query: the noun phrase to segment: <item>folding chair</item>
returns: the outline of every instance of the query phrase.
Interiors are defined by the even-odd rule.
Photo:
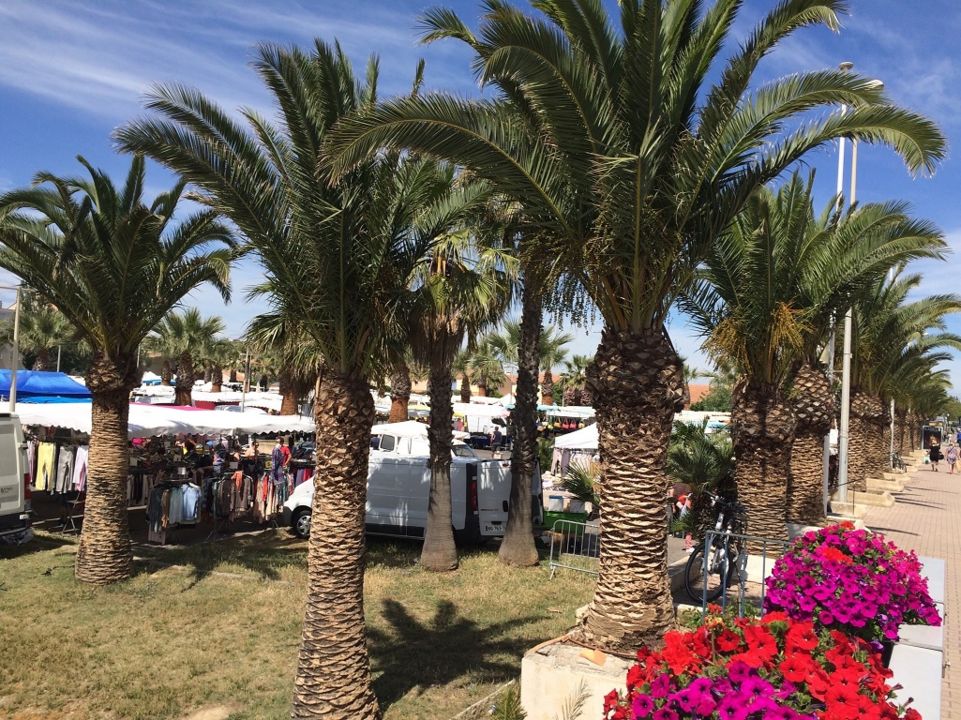
[[[85,491],[79,491],[73,498],[64,501],[65,509],[65,513],[62,517],[61,532],[80,532],[80,524],[83,520],[85,509]]]

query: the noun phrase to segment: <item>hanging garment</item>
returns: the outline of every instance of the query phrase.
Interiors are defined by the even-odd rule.
[[[27,454],[28,470],[30,474],[31,484],[35,484],[36,476],[36,464],[37,442],[32,439],[27,442]]]
[[[57,449],[55,444],[44,442],[39,445],[37,460],[37,472],[34,482],[36,490],[40,491],[44,491],[52,489],[54,485],[56,476],[56,453]]]
[[[180,524],[182,520],[183,496],[181,485],[170,488],[170,499],[168,517],[168,522],[171,526]]]
[[[181,509],[181,523],[197,523],[199,511],[200,506],[201,490],[199,485],[191,484],[187,484],[181,487],[181,494],[182,498]]]
[[[79,446],[76,450],[74,461],[74,468],[72,482],[74,489],[81,492],[85,490],[87,471],[87,466],[89,450],[89,446]]]
[[[72,489],[74,462],[74,448],[67,446],[61,446],[58,454],[56,479],[55,488],[57,493],[65,493]]]

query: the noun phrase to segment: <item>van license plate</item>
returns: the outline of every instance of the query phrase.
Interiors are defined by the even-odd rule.
[[[503,526],[499,524],[484,523],[483,530],[482,534],[487,535],[499,535],[503,534]]]

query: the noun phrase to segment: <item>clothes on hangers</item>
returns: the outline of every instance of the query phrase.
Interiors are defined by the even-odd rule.
[[[44,442],[39,444],[37,454],[37,471],[34,480],[35,489],[39,491],[45,491],[53,488],[56,477],[56,462],[57,448],[54,443]]]
[[[85,490],[89,450],[88,446],[83,445],[77,447],[74,462],[74,466],[72,482],[74,489],[81,492]]]
[[[73,484],[74,456],[75,452],[73,447],[64,445],[59,448],[57,463],[57,468],[55,486],[55,492],[60,493],[65,493],[73,489]]]

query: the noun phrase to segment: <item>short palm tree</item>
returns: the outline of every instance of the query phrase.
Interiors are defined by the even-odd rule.
[[[172,311],[165,316],[153,331],[157,339],[155,345],[170,354],[164,359],[177,369],[175,401],[177,405],[188,406],[192,404],[192,390],[205,359],[217,341],[224,328],[222,318],[215,316],[204,317],[197,308],[191,308],[181,311]]]
[[[49,370],[52,364],[51,353],[63,345],[74,344],[75,331],[65,316],[54,307],[35,298],[35,294],[28,291],[22,291],[20,297],[20,324],[18,341],[21,354],[33,355],[32,369],[39,371]],[[12,343],[13,323],[9,323],[0,330],[0,342]]]
[[[245,337],[246,344],[258,357],[266,360],[265,366],[277,376],[281,400],[280,415],[299,415],[301,399],[314,387],[322,366],[322,356],[305,329],[299,317],[275,313],[263,313],[253,318],[248,325]],[[273,278],[253,288],[253,293],[268,296],[273,293]]]
[[[892,145],[914,170],[931,169],[944,154],[944,137],[930,121],[888,104],[876,84],[855,75],[828,70],[789,76],[752,91],[749,86],[758,64],[777,44],[809,25],[836,29],[841,0],[781,0],[738,48],[729,39],[743,2],[718,0],[709,6],[688,0],[624,0],[615,19],[599,0],[537,0],[530,16],[501,0],[488,0],[476,33],[451,10],[431,10],[424,18],[427,39],[456,38],[473,49],[478,77],[500,94],[490,100],[471,101],[440,94],[390,101],[337,128],[332,139],[336,172],[345,172],[386,145],[435,154],[461,164],[519,204],[530,229],[529,251],[557,273],[569,301],[585,292],[605,323],[589,383],[598,417],[605,495],[599,581],[578,639],[625,653],[669,628],[674,618],[667,578],[667,532],[662,513],[667,480],[663,470],[673,414],[685,398],[681,365],[664,326],[670,307],[716,239],[752,193],[813,150],[842,135]],[[843,103],[852,109],[846,114],[826,112]]]
[[[281,119],[275,123],[250,110],[242,111],[243,124],[196,92],[172,85],[155,91],[147,105],[162,116],[135,121],[117,133],[123,147],[139,149],[183,175],[197,189],[204,203],[231,219],[258,255],[273,286],[268,300],[277,315],[298,318],[322,362],[315,407],[318,458],[308,560],[307,598],[292,717],[364,720],[381,716],[370,682],[363,603],[365,535],[364,519],[370,431],[375,416],[369,381],[383,376],[391,349],[407,328],[411,276],[427,251],[411,232],[409,218],[420,213],[420,185],[411,188],[398,180],[411,177],[400,170],[413,158],[385,154],[367,160],[334,181],[324,143],[331,128],[348,115],[376,102],[378,67],[375,59],[369,63],[366,82],[359,81],[342,49],[317,40],[310,51],[263,45],[253,65],[272,95]]]
[[[554,383],[552,369],[566,361],[568,356],[566,348],[573,340],[573,336],[568,333],[560,332],[556,327],[546,327],[539,335],[536,352],[538,367],[544,369],[544,379],[542,384],[543,402],[552,405]],[[517,365],[519,361],[519,350],[521,338],[521,321],[509,320],[504,322],[500,333],[491,337],[494,350],[500,355],[503,363]]]
[[[587,376],[587,369],[593,361],[592,356],[573,354],[570,359],[565,361],[561,379],[563,390],[563,405],[571,406],[590,404],[583,401],[589,397],[585,395]]]
[[[799,365],[815,362],[831,319],[856,291],[870,286],[895,265],[917,257],[937,257],[945,246],[940,232],[930,224],[909,219],[902,205],[870,204],[843,214],[836,211],[836,199],[816,221],[812,204],[814,174],[806,180],[796,173],[780,190],[759,189],[715,246],[683,306],[707,338],[706,348],[730,362],[740,375],[733,394],[732,428],[739,499],[747,508],[751,534],[786,540],[790,483],[794,469],[798,511],[813,515],[815,505],[821,506],[821,440],[828,429],[819,413],[807,410],[811,399],[805,395],[790,401],[789,390]],[[795,462],[794,445],[798,422],[797,405],[805,419],[805,437],[814,437],[815,443],[802,445],[805,463]],[[798,387],[806,393],[813,385],[809,380]]]
[[[144,159],[136,156],[122,188],[117,188],[106,174],[79,158],[89,177],[65,178],[46,173],[37,174],[35,186],[0,195],[0,267],[18,276],[46,302],[58,307],[94,353],[85,381],[92,394],[92,422],[85,517],[76,559],[76,577],[81,581],[102,585],[129,578],[133,569],[124,490],[128,467],[127,423],[130,391],[139,385],[138,347],[148,334],[188,293],[206,282],[214,285],[226,300],[229,296],[228,276],[233,254],[231,232],[208,210],[185,218],[175,225],[172,220],[185,186],[182,182],[147,205],[143,199]]]
[[[471,388],[470,367],[470,363],[472,352],[472,343],[469,338],[467,347],[463,348],[456,356],[452,365],[452,370],[459,379],[459,395],[461,403],[469,403],[472,395]]]
[[[468,365],[470,376],[476,386],[480,396],[489,396],[504,385],[507,381],[508,377],[505,371],[503,357],[492,341],[492,337],[486,336],[479,340],[475,348],[470,354]]]

